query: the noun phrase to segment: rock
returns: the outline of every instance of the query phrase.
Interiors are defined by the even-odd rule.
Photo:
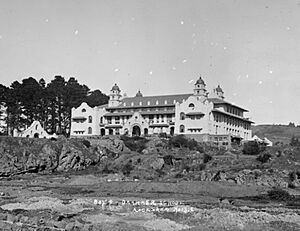
[[[99,146],[100,150],[102,148],[104,148],[110,151],[111,152],[118,154],[122,152],[125,152],[130,151],[125,145],[123,141],[120,139],[116,137],[108,136],[110,137],[105,137],[101,139],[91,139],[90,141],[93,146]]]
[[[75,223],[71,222],[69,223],[65,226],[65,230],[68,231],[72,231],[75,227]]]
[[[82,231],[92,231],[93,230],[93,226],[90,224],[84,224],[83,229],[82,227]]]
[[[151,168],[155,169],[153,170],[158,170],[162,169],[162,168],[164,164],[164,159],[162,158],[157,158],[155,159],[154,159],[152,163],[150,163]]]
[[[82,152],[74,147],[74,146],[68,143],[64,143],[62,148],[61,153],[59,157],[59,163],[57,169],[57,171],[66,171],[71,169],[78,170],[83,169],[85,161],[84,160],[84,156]]]

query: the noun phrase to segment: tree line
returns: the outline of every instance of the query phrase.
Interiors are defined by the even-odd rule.
[[[38,82],[34,77],[24,78],[21,82],[15,81],[8,87],[0,84],[0,107],[7,110],[0,110],[0,119],[4,121],[5,127],[1,129],[5,135],[12,135],[14,129],[21,131],[28,127],[35,120],[39,121],[47,132],[51,133],[62,134],[69,137],[71,122],[71,111],[72,107],[78,107],[82,102],[86,102],[91,107],[102,105],[107,103],[109,97],[98,90],[91,91],[87,86],[79,83],[74,77],[70,77],[67,82],[63,76],[56,76],[48,84],[42,77]]]

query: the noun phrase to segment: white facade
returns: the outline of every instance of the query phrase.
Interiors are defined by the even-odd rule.
[[[57,136],[55,134],[51,135],[46,132],[43,128],[39,121],[34,121],[27,129],[21,132],[18,132],[15,128],[14,133],[14,137],[19,137],[36,138],[57,138]]]
[[[220,141],[232,138],[247,140],[252,136],[250,127],[252,122],[244,116],[245,109],[225,101],[223,90],[218,86],[210,95],[206,90],[204,82],[201,77],[196,81],[193,93],[187,94],[174,95],[152,96],[143,96],[139,90],[135,97],[130,97],[122,98],[120,88],[115,84],[112,88],[108,105],[91,108],[85,102],[77,108],[72,108],[72,115],[71,136],[108,135],[119,135],[123,134],[134,135],[149,135],[163,133],[172,134],[183,134],[191,136],[199,140],[216,141]]]

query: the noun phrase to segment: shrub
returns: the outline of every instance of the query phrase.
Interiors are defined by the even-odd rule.
[[[277,201],[289,201],[294,198],[293,196],[289,194],[290,193],[282,189],[278,188],[275,189],[271,189],[273,190],[268,191],[268,195],[269,199]]]
[[[208,163],[211,159],[212,161],[212,156],[210,156],[210,155],[205,153],[203,157],[203,163]]]
[[[173,161],[174,157],[173,155],[167,155],[163,157],[164,161],[165,164],[168,165],[173,165]]]
[[[162,132],[157,135],[161,138],[167,138],[167,133],[163,132]]]
[[[122,170],[121,170],[124,175],[127,176],[131,173],[130,172],[135,168],[132,166],[132,164],[131,160],[125,164],[122,168]]]
[[[91,145],[90,142],[91,141],[85,140],[82,141],[83,145],[87,148],[90,148]]]
[[[289,177],[290,181],[294,181],[298,179],[300,179],[300,171],[294,171],[289,173]]]
[[[299,146],[300,144],[299,140],[297,140],[299,139],[293,136],[291,139],[290,144],[292,146]]]
[[[198,143],[198,142],[193,139],[189,139],[183,135],[178,135],[170,138],[168,143],[169,147],[182,148],[187,148],[191,150],[198,150],[203,151],[203,148],[200,147]]]
[[[271,157],[271,154],[267,153],[266,153],[259,155],[256,159],[256,160],[262,162],[260,163],[265,163],[269,161]]]
[[[260,148],[258,142],[254,141],[248,141],[250,142],[244,143],[243,149],[243,153],[249,155],[256,155],[260,153]]]
[[[124,136],[125,135],[121,136],[121,141],[122,139],[124,143],[126,147],[127,147],[132,151],[140,152],[146,148],[146,143],[149,141],[146,138],[142,137],[132,137]]]
[[[183,135],[176,135],[178,136],[174,136],[170,138],[168,143],[170,147],[175,147],[180,148],[187,147],[188,141],[188,139]]]
[[[191,150],[196,150],[198,146],[198,142],[193,139],[189,139],[191,140],[188,140],[187,145],[187,147]]]

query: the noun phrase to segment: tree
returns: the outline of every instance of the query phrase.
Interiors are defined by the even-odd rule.
[[[104,94],[99,90],[98,89],[90,92],[89,93],[86,99],[87,104],[91,107],[93,107],[103,105],[108,103],[109,97]]]
[[[7,116],[6,123],[7,125],[8,135],[13,135],[13,130],[15,129],[19,130],[24,127],[24,119],[23,110],[20,99],[21,97],[21,93],[20,95],[21,89],[21,85],[18,81],[14,81],[11,85],[7,92],[6,96]]]
[[[5,86],[1,84],[0,85],[0,130],[2,134],[3,134],[6,129],[5,127],[6,121],[5,111],[7,95],[8,88]]]

